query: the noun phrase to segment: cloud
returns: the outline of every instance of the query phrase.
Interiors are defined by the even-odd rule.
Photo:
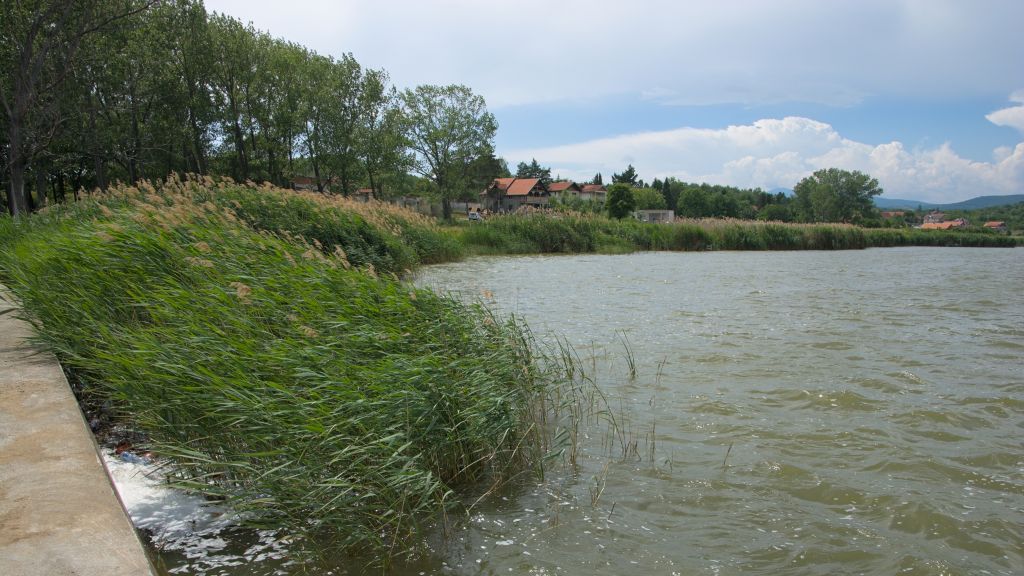
[[[1018,105],[1007,108],[1001,109],[986,115],[986,119],[997,125],[1010,127],[1014,128],[1024,134],[1024,90],[1019,90],[1010,96],[1010,101],[1018,103]]]
[[[508,159],[535,158],[563,177],[585,180],[600,172],[607,178],[632,163],[645,181],[672,176],[682,180],[761,188],[792,187],[801,179],[818,169],[832,167],[863,171],[877,178],[888,197],[903,197],[935,202],[953,202],[980,195],[1019,193],[1024,187],[1024,141],[1014,147],[995,150],[991,162],[977,162],[959,156],[948,143],[932,149],[908,150],[898,141],[877,145],[866,144],[845,138],[828,124],[802,117],[786,117],[779,119],[762,119],[747,125],[735,125],[720,129],[684,128],[624,135],[567,145],[544,148],[502,151]]]
[[[1018,42],[1020,22],[1024,21],[1024,1],[992,0],[980,4],[955,0],[799,0],[706,2],[702,0],[491,0],[484,2],[469,0],[293,0],[287,3],[206,0],[209,9],[228,10],[275,34],[336,56],[350,51],[362,64],[387,70],[398,85],[463,83],[484,96],[492,108],[527,104],[646,93],[654,101],[672,105],[802,102],[847,106],[878,95],[900,98],[966,98],[1008,93],[1024,83],[1024,43]]]

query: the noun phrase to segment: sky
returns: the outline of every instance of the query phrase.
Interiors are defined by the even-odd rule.
[[[534,158],[563,178],[588,180],[600,171],[606,181],[632,164],[645,181],[672,176],[682,180],[767,189],[790,188],[817,169],[831,167],[863,171],[878,179],[886,197],[947,204],[981,195],[1024,194],[1024,1],[1018,0],[514,0],[206,0],[207,10],[229,14],[266,32],[328,55],[352,54],[363,66],[386,70],[399,90],[423,84],[464,84],[485,98],[499,125],[495,142],[498,155],[514,165]]]

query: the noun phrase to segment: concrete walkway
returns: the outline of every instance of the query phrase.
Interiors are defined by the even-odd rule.
[[[34,350],[26,342],[32,327],[17,318],[7,291],[2,289],[0,297],[0,575],[21,576],[149,576],[154,574],[142,545],[123,508],[97,452],[97,447],[58,362],[51,354]]]

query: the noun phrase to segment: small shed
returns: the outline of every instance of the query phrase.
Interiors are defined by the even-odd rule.
[[[642,222],[655,223],[670,223],[675,219],[674,211],[670,210],[659,210],[651,209],[649,210],[639,210],[635,212],[635,217]]]

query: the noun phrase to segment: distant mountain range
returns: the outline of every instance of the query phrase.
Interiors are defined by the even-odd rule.
[[[1016,194],[1014,195],[997,195],[981,196],[957,203],[947,204],[937,204],[915,200],[882,198],[876,196],[873,201],[878,208],[887,210],[898,209],[911,209],[915,210],[919,207],[928,210],[938,209],[949,210],[971,210],[1013,204],[1024,201],[1024,194]]]

